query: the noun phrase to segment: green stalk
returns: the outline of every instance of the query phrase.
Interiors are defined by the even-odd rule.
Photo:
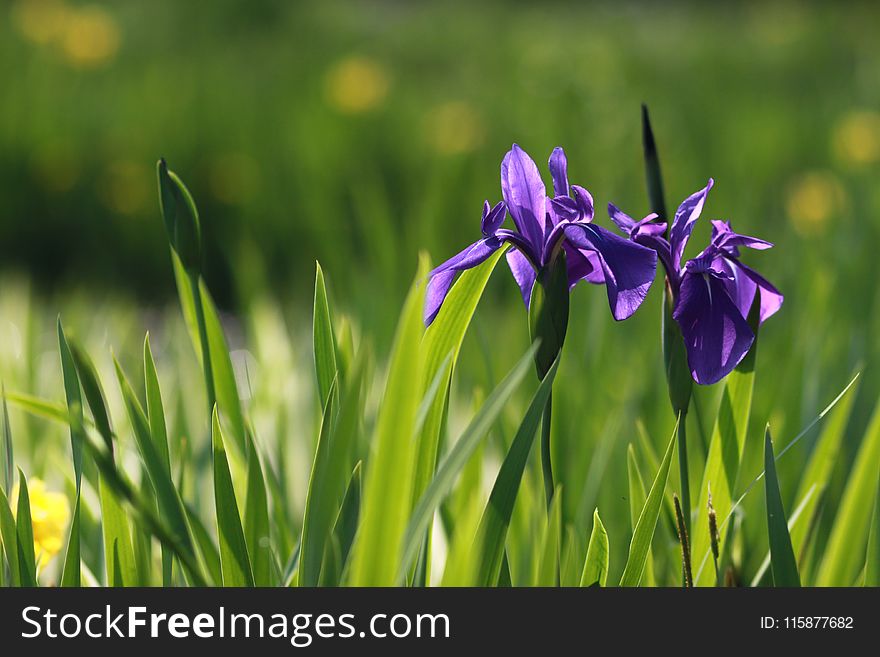
[[[541,444],[541,456],[544,487],[547,507],[549,512],[553,499],[555,487],[552,469],[551,452],[551,429],[552,407],[552,390],[544,408],[542,425]]]
[[[686,441],[686,411],[680,411],[678,421],[678,433],[677,438],[681,493],[681,503],[683,510],[683,518],[686,532],[690,535],[691,523],[691,512],[688,469],[688,461]]]
[[[551,260],[549,264],[538,273],[538,282],[533,286],[529,309],[529,321],[530,335],[533,342],[538,341],[538,346],[535,355],[536,372],[539,379],[543,380],[560,354],[566,335],[569,316],[569,294],[566,263],[564,251],[560,249]],[[542,469],[547,507],[549,513],[555,486],[552,469],[551,457],[552,392],[544,406],[541,436],[541,451]]]
[[[216,396],[213,378],[213,371],[210,354],[205,317],[203,308],[199,281],[200,277],[198,272],[194,270],[188,270],[195,308],[201,346],[203,370],[206,388],[208,416],[210,422],[216,402]]]

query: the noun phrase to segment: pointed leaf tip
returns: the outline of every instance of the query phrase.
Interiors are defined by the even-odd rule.
[[[768,424],[765,430],[765,452],[764,450],[766,506],[771,559],[771,568],[775,586],[780,587],[800,587],[800,579],[788,527],[777,476],[772,441]]]

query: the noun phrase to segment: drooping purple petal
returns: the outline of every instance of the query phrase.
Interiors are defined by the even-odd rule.
[[[555,196],[567,196],[569,193],[567,171],[567,159],[562,147],[557,147],[552,151],[548,164],[552,177]]]
[[[571,185],[572,195],[575,201],[579,214],[579,220],[591,222],[594,216],[594,207],[593,198],[589,191],[583,187],[576,185]]]
[[[567,195],[556,197],[550,201],[552,213],[556,219],[554,225],[561,221],[578,221],[580,210],[575,199]]]
[[[605,283],[605,277],[599,256],[595,251],[581,251],[567,242],[562,245],[566,255],[566,263],[570,290],[580,281],[585,280],[590,283],[600,285]]]
[[[638,235],[653,236],[651,237],[661,236],[665,233],[667,225],[665,222],[657,222],[653,221],[659,216],[655,213],[652,213],[635,223],[634,229]]]
[[[761,312],[759,318],[761,324],[782,307],[783,295],[773,284],[753,269],[737,260],[731,260],[722,257],[718,260],[724,260],[735,279],[726,283],[727,290],[739,309],[743,317],[748,318],[756,293],[760,294]]]
[[[777,312],[783,303],[784,297],[770,282],[753,269],[738,261],[735,261],[735,269],[740,270],[737,273],[737,279],[743,281],[748,280],[756,287],[760,297],[760,323],[762,323],[768,318]],[[744,316],[747,316],[748,310],[746,310]]]
[[[670,230],[670,243],[672,251],[673,261],[676,266],[680,266],[681,259],[686,245],[694,226],[702,211],[707,196],[714,183],[710,177],[706,187],[685,199],[676,211]]]
[[[504,200],[518,230],[532,246],[535,251],[540,252],[546,230],[546,190],[537,167],[533,160],[515,143],[502,161],[501,170],[501,183]]]
[[[732,229],[730,222],[721,220],[712,220],[712,244],[721,249],[734,249],[738,247],[745,247],[757,250],[764,250],[774,247],[771,242],[761,239],[736,233]]]
[[[637,221],[622,211],[612,203],[608,203],[608,213],[610,218],[623,233],[635,241],[636,235],[645,235],[653,237],[658,236],[662,236],[666,229],[667,224],[664,222],[653,222],[659,216],[655,213],[651,213],[642,219]]]
[[[431,324],[439,311],[453,283],[456,273],[475,267],[483,262],[503,244],[502,240],[493,236],[484,238],[471,245],[436,268],[429,275],[429,280],[426,290],[425,305],[423,318],[426,326]]]
[[[688,361],[692,376],[697,383],[707,385],[719,381],[734,369],[748,352],[754,340],[754,335],[739,309],[729,295],[724,282],[712,273],[687,270],[683,276],[673,316],[680,326],[687,351]]]
[[[657,259],[657,253],[651,249],[622,238],[599,226],[585,223],[575,223],[565,226],[565,235],[571,245],[582,251],[595,252],[599,257],[603,273],[610,306],[615,319],[619,321],[627,318],[635,312],[645,298],[655,276]]]
[[[527,308],[529,306],[531,294],[536,278],[536,273],[529,260],[517,248],[512,248],[506,253],[506,258],[514,278],[520,288],[523,300]]]
[[[631,237],[632,230],[637,224],[636,220],[625,213],[612,203],[608,203],[608,214],[613,223],[625,234]]]
[[[436,317],[451,287],[458,272],[453,269],[447,269],[431,275],[426,289],[425,304],[423,315],[423,319],[425,326],[430,326]]]
[[[481,222],[481,230],[484,236],[491,236],[497,231],[504,222],[506,209],[503,201],[498,203],[492,208],[487,199],[484,204]]]
[[[652,234],[653,231],[647,233],[643,231],[637,234],[634,241],[638,244],[648,248],[656,252],[662,263],[667,275],[671,280],[674,286],[677,286],[679,278],[679,273],[672,259],[671,248],[668,242],[662,235],[662,231],[658,234]],[[658,227],[663,224],[657,224]]]

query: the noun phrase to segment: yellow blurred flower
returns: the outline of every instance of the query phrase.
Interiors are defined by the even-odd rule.
[[[21,34],[33,43],[44,46],[55,45],[68,63],[77,68],[88,68],[102,65],[114,57],[120,45],[121,35],[118,23],[109,12],[97,5],[88,5],[81,7],[70,6],[61,0],[18,0],[12,9],[12,19]]]
[[[64,28],[64,34],[60,42],[62,50],[70,63],[77,67],[85,68],[99,66],[113,58],[119,48],[120,40],[120,30],[117,22],[105,9],[92,4],[72,12]]]
[[[65,535],[70,513],[67,497],[60,493],[46,490],[45,483],[37,478],[31,478],[27,486],[29,498],[34,540],[34,550],[38,560],[38,567],[45,567],[48,563],[63,547],[66,539]],[[17,513],[18,483],[12,490],[12,503],[13,511]]]
[[[445,154],[459,154],[468,152],[481,145],[485,136],[485,130],[482,118],[472,106],[462,101],[450,101],[437,107],[427,115],[425,128],[427,140],[438,153]]]
[[[845,164],[860,166],[872,164],[880,161],[880,112],[867,110],[860,110],[851,112],[842,117],[835,125],[832,136],[832,146],[836,157]]]
[[[364,56],[351,56],[340,61],[327,72],[325,80],[325,90],[328,101],[336,109],[344,113],[360,113],[374,109],[384,102],[390,86],[389,76],[386,70],[379,62]]]
[[[41,45],[45,45],[59,38],[64,32],[71,10],[60,0],[19,0],[13,7],[11,12],[12,22],[23,36],[34,43]]]
[[[789,220],[795,230],[805,238],[823,233],[831,215],[839,215],[846,206],[846,193],[837,179],[832,173],[823,171],[810,171],[802,174],[789,185],[786,194],[786,209]]]

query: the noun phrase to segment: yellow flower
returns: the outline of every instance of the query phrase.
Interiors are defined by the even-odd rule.
[[[833,131],[832,144],[836,157],[843,163],[855,166],[861,166],[870,165],[880,161],[880,113],[870,110],[862,110],[848,113],[838,121]]]
[[[825,231],[828,220],[835,215],[839,216],[845,210],[847,203],[846,193],[839,181],[832,173],[825,171],[809,171],[801,174],[790,183],[786,191],[786,209],[790,222],[796,231],[805,238],[820,235]]]
[[[28,491],[34,540],[34,550],[38,560],[38,568],[44,568],[49,562],[62,548],[65,542],[66,529],[70,514],[69,506],[66,496],[60,493],[46,490],[44,482],[37,478],[33,478],[28,481]],[[17,513],[18,483],[12,491],[13,511]]]
[[[361,56],[351,56],[340,61],[326,73],[325,88],[328,102],[338,111],[349,114],[356,114],[374,109],[383,103],[389,90],[390,83],[387,71],[380,63],[370,58]]]

